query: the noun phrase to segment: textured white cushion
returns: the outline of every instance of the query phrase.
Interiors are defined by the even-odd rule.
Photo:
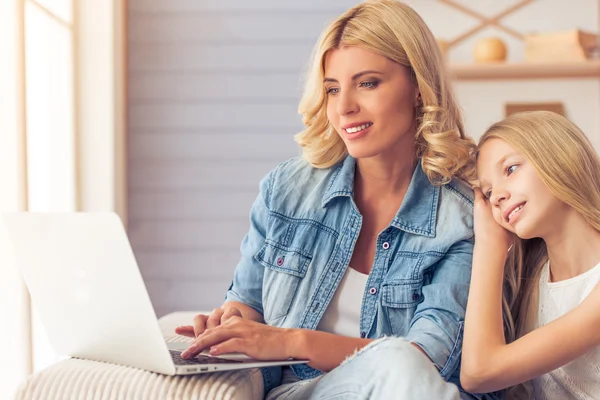
[[[246,400],[263,399],[264,395],[262,375],[259,369],[254,369],[176,377],[163,375],[128,367],[80,359],[66,359],[31,376],[21,385],[16,394],[15,399],[30,400],[38,399],[51,400],[70,400],[97,399],[101,400],[144,399],[184,400],[209,399],[242,399]],[[173,313],[160,320],[162,331],[167,335],[173,331],[173,327],[180,324],[189,324],[194,313]]]
[[[197,400],[204,399],[246,399],[250,400],[263,398],[263,382],[260,370],[256,369],[177,377],[168,376],[111,364],[77,359],[69,359],[58,363],[28,378],[21,386],[17,392],[15,399],[73,400],[94,399],[110,400],[133,399]]]

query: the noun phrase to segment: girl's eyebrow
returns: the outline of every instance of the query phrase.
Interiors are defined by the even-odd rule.
[[[508,159],[518,154],[513,152],[505,155],[502,157],[500,159],[495,165],[495,166],[496,169],[500,169],[502,165]]]

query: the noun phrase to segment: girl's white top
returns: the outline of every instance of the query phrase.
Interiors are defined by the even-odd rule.
[[[600,346],[565,365],[538,378],[534,379],[533,384],[536,399],[600,399]],[[549,261],[543,267],[539,283],[539,303],[537,324],[535,328],[541,327],[566,314],[578,306],[591,292],[600,280],[600,264],[582,274],[567,280],[556,282],[550,282]]]

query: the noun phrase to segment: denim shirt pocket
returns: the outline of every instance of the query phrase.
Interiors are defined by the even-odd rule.
[[[296,291],[301,279],[305,277],[309,265],[311,261],[311,257],[296,249],[290,248],[273,241],[267,240],[259,252],[255,255],[255,259],[265,267],[263,282],[263,306],[265,322],[268,324],[272,324],[287,315],[295,295]]]
[[[423,299],[422,291],[423,281],[419,280],[400,280],[384,282],[382,286],[382,301],[383,311],[386,315],[392,335],[397,336],[402,336],[406,335],[410,327],[411,321],[417,306]]]

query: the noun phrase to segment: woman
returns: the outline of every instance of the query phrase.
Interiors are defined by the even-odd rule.
[[[281,386],[281,368],[262,370],[268,398],[318,398],[330,396],[384,398],[460,398],[458,383],[463,318],[470,275],[473,243],[472,218],[472,191],[458,179],[469,177],[474,167],[469,158],[474,146],[464,133],[460,112],[455,102],[434,37],[416,12],[398,1],[364,2],[341,15],[323,33],[315,49],[313,64],[299,109],[307,128],[296,137],[305,157],[284,162],[260,182],[260,193],[251,211],[251,227],[241,246],[242,255],[224,305],[209,316],[197,315],[193,326],[181,327],[176,332],[197,338],[183,356],[188,358],[209,347],[212,353],[242,352],[259,359],[309,358],[310,364],[286,368]]]
[[[492,126],[480,140],[478,152],[477,169],[481,189],[476,189],[475,212],[475,230],[477,239],[474,250],[473,273],[466,320],[461,381],[466,388],[476,391],[498,390],[532,380],[533,385],[520,385],[509,391],[509,398],[564,399],[597,399],[600,392],[600,336],[599,332],[600,282],[600,159],[583,133],[563,116],[549,112],[538,111],[516,114]]]

